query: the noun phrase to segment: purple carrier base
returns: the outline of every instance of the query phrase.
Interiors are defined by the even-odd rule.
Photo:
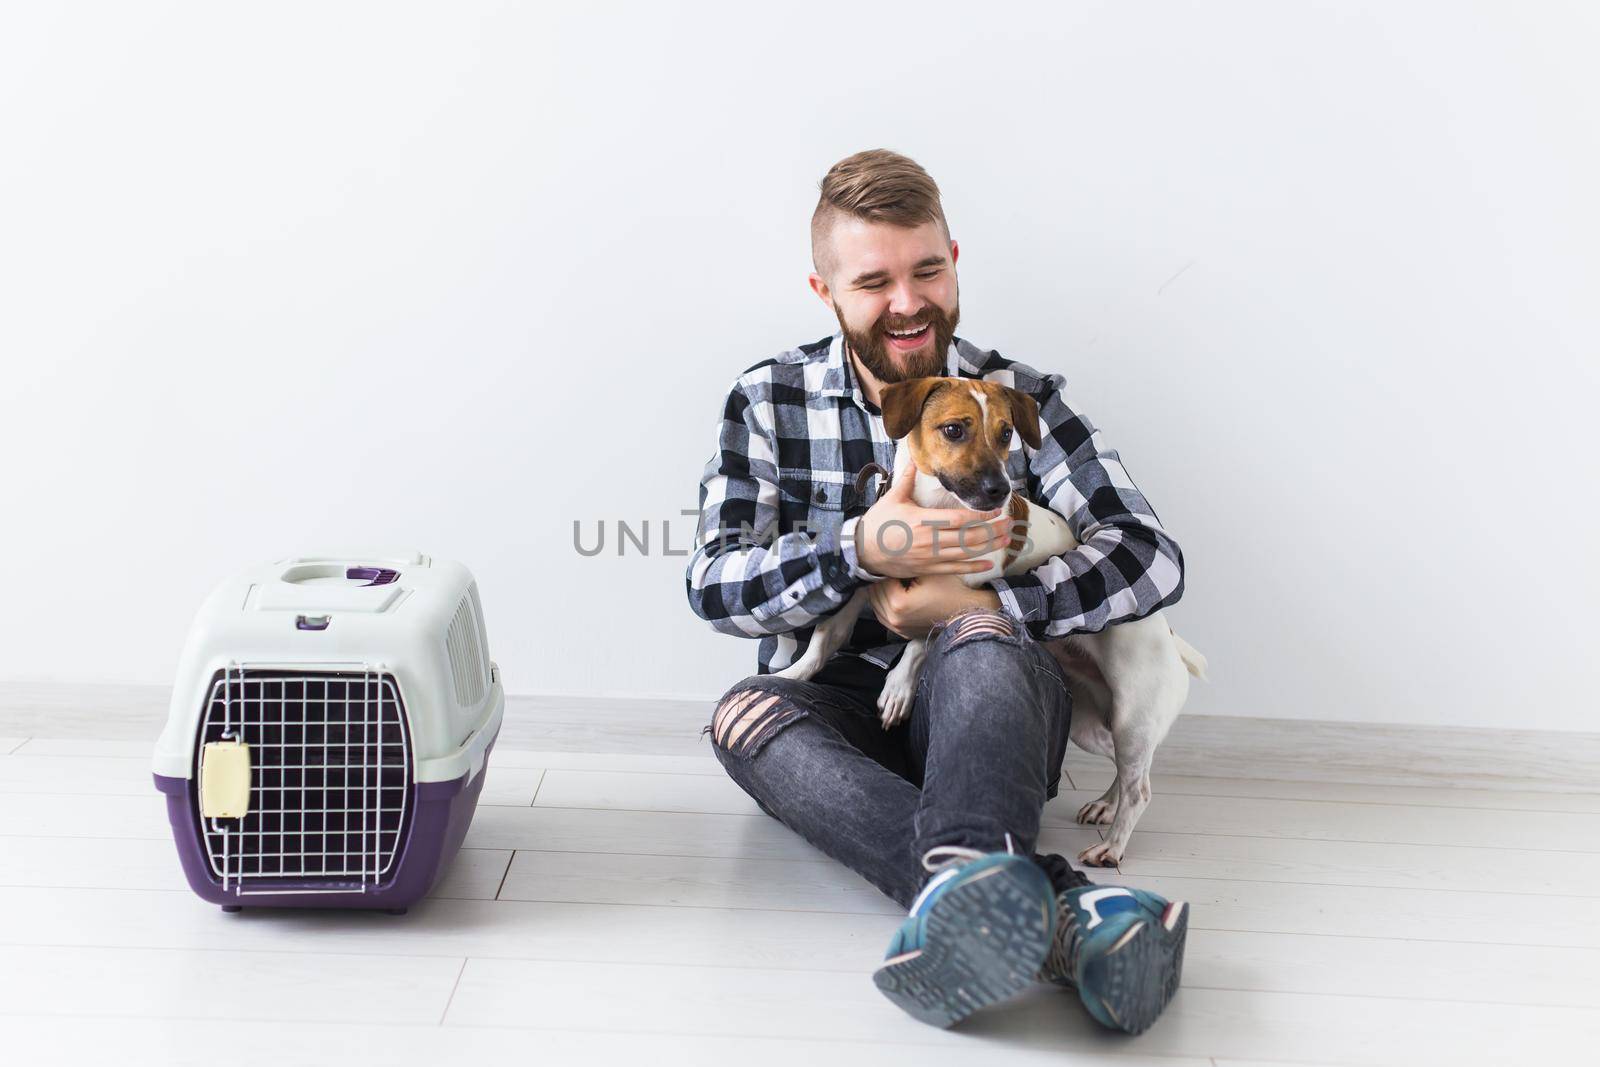
[[[224,890],[219,879],[211,873],[202,842],[194,779],[154,776],[157,789],[166,795],[167,810],[184,872],[193,891],[203,899],[231,912],[249,908],[381,909],[398,915],[431,892],[462,844],[476,808],[494,744],[491,739],[478,775],[444,782],[415,783],[412,787],[413,811],[407,836],[389,881],[364,885],[312,879],[254,879],[242,894],[237,885]],[[248,889],[272,889],[271,893],[250,893]],[[342,883],[348,885],[348,892],[339,892]]]

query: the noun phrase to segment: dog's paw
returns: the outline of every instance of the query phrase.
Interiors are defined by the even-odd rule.
[[[1076,818],[1078,823],[1088,825],[1110,825],[1114,818],[1116,807],[1115,802],[1101,798],[1088,803],[1079,809]]]
[[[813,658],[803,656],[800,660],[781,670],[773,672],[774,677],[803,681],[809,680],[820,670],[821,664]]]
[[[914,694],[911,687],[900,683],[891,675],[886,681],[877,701],[882,726],[886,730],[905,720],[909,715]]]
[[[1078,855],[1077,860],[1085,866],[1100,867],[1115,867],[1120,862],[1121,856],[1109,843],[1101,842],[1083,849]]]

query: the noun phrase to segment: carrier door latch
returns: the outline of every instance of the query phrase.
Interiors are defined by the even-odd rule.
[[[251,790],[251,761],[249,744],[239,741],[207,742],[203,747],[200,771],[200,807],[202,817],[236,819],[248,815]]]

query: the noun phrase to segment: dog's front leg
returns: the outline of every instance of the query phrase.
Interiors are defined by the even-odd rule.
[[[886,677],[877,703],[883,728],[888,729],[906,719],[910,713],[921,668],[926,656],[927,638],[917,638],[909,641],[900,658]]]
[[[814,676],[832,656],[848,639],[861,612],[867,603],[869,588],[862,585],[839,610],[816,625],[805,650],[801,657],[788,667],[772,673],[779,677],[806,681]]]

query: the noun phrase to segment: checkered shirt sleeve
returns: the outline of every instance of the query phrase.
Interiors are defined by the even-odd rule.
[[[1182,595],[1184,580],[1183,553],[1127,472],[1119,456],[1087,418],[1071,410],[1063,396],[1064,376],[1039,373],[1023,365],[1001,360],[1008,370],[984,374],[1032,394],[1040,409],[1042,446],[1028,456],[1029,495],[1067,519],[1080,544],[1076,549],[1053,557],[1028,573],[994,580],[991,584],[1006,611],[1024,623],[1035,638],[1046,639],[1077,632],[1096,632],[1111,624],[1141,618],[1176,602]]]
[[[685,577],[689,601],[696,614],[724,634],[753,637],[781,634],[809,627],[844,604],[859,583],[877,578],[860,568],[853,541],[858,516],[847,519],[834,535],[822,536],[803,529],[781,531],[774,410],[771,398],[752,398],[748,374],[735,381],[722,408],[717,449],[702,473],[699,496],[700,526]]]

